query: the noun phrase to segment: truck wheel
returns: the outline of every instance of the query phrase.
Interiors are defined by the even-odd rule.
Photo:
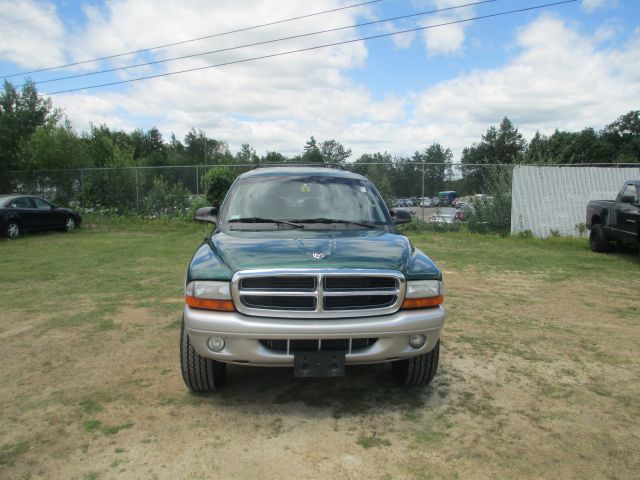
[[[592,224],[589,240],[590,249],[594,252],[601,253],[606,253],[609,249],[609,242],[607,238],[606,234],[601,224]]]
[[[417,386],[430,384],[435,375],[437,370],[439,358],[439,339],[435,346],[430,352],[418,356],[403,360],[396,361],[392,363],[392,372],[395,380],[399,383],[406,386]]]
[[[226,377],[226,364],[222,362],[218,362],[208,358],[200,356],[195,350],[191,344],[189,337],[186,331],[183,318],[181,329],[180,354],[182,376],[187,387],[194,392],[211,392],[221,387]]]

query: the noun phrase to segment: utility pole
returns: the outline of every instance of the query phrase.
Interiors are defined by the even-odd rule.
[[[425,172],[425,166],[426,165],[422,164],[422,193],[421,200],[422,220],[423,224],[425,221],[425,206],[424,202],[425,194],[424,188]]]

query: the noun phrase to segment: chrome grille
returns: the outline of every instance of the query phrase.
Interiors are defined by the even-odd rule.
[[[405,293],[405,280],[400,272],[387,270],[352,269],[275,269],[271,270],[250,270],[237,272],[232,279],[232,294],[237,309],[242,313],[255,316],[293,318],[339,318],[369,316],[390,314],[398,310]]]

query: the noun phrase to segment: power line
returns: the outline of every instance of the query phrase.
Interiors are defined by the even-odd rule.
[[[370,36],[349,40],[337,42],[283,52],[254,57],[246,59],[236,60],[217,64],[158,74],[88,86],[46,93],[41,95],[53,95],[78,91],[98,88],[169,76],[236,64],[304,52],[330,47],[387,37],[457,24],[466,23],[473,21],[491,18],[529,11],[537,10],[550,7],[577,2],[579,0],[565,0],[556,2],[480,16],[437,24]]]
[[[179,56],[161,60],[152,61],[126,66],[112,68],[72,75],[34,82],[37,84],[42,84],[113,72],[118,71],[170,62],[178,60],[231,51],[249,47],[257,46],[284,41],[312,36],[371,25],[405,19],[453,10],[466,7],[489,3],[493,3],[500,0],[483,0],[456,6],[455,6],[416,13],[352,25],[323,30],[258,42],[204,52]],[[24,84],[16,86],[17,89],[25,85]]]
[[[64,68],[90,63],[103,60],[111,59],[134,54],[141,53],[203,40],[227,35],[275,25],[312,17],[358,7],[381,2],[385,0],[371,0],[364,2],[345,6],[318,12],[289,18],[252,26],[209,35],[181,41],[166,44],[137,50],[71,63],[57,66],[7,75],[3,78],[8,78]]]

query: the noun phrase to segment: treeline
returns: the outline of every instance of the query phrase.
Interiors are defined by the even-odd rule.
[[[386,198],[422,196],[423,163],[429,164],[424,167],[424,193],[431,196],[444,189],[455,189],[463,193],[483,193],[489,189],[499,168],[487,165],[540,164],[581,164],[640,163],[640,110],[630,111],[599,131],[589,128],[576,132],[557,131],[548,136],[538,133],[528,142],[507,117],[497,126],[491,126],[478,142],[464,149],[460,160],[461,166],[457,171],[452,166],[453,155],[450,149],[437,143],[416,152],[410,157],[399,157],[386,153],[365,154],[356,159],[351,159],[352,151],[333,139],[318,142],[312,135],[298,155],[288,157],[272,150],[261,156],[247,143],[238,152],[232,153],[227,143],[220,139],[208,138],[203,131],[193,129],[181,140],[172,135],[166,140],[156,127],[146,131],[139,129],[129,132],[114,130],[105,125],[91,125],[89,131],[77,133],[59,109],[54,108],[50,100],[39,97],[33,83],[27,82],[19,92],[10,82],[5,81],[0,97],[0,193],[16,187],[9,172],[115,167],[168,167],[182,165],[253,165],[288,162],[349,164],[349,169],[366,175],[374,181]],[[164,179],[171,183],[180,181],[186,185],[195,181],[192,177],[181,179],[185,174],[167,174]],[[230,172],[218,171],[218,175],[236,175],[241,169]]]

